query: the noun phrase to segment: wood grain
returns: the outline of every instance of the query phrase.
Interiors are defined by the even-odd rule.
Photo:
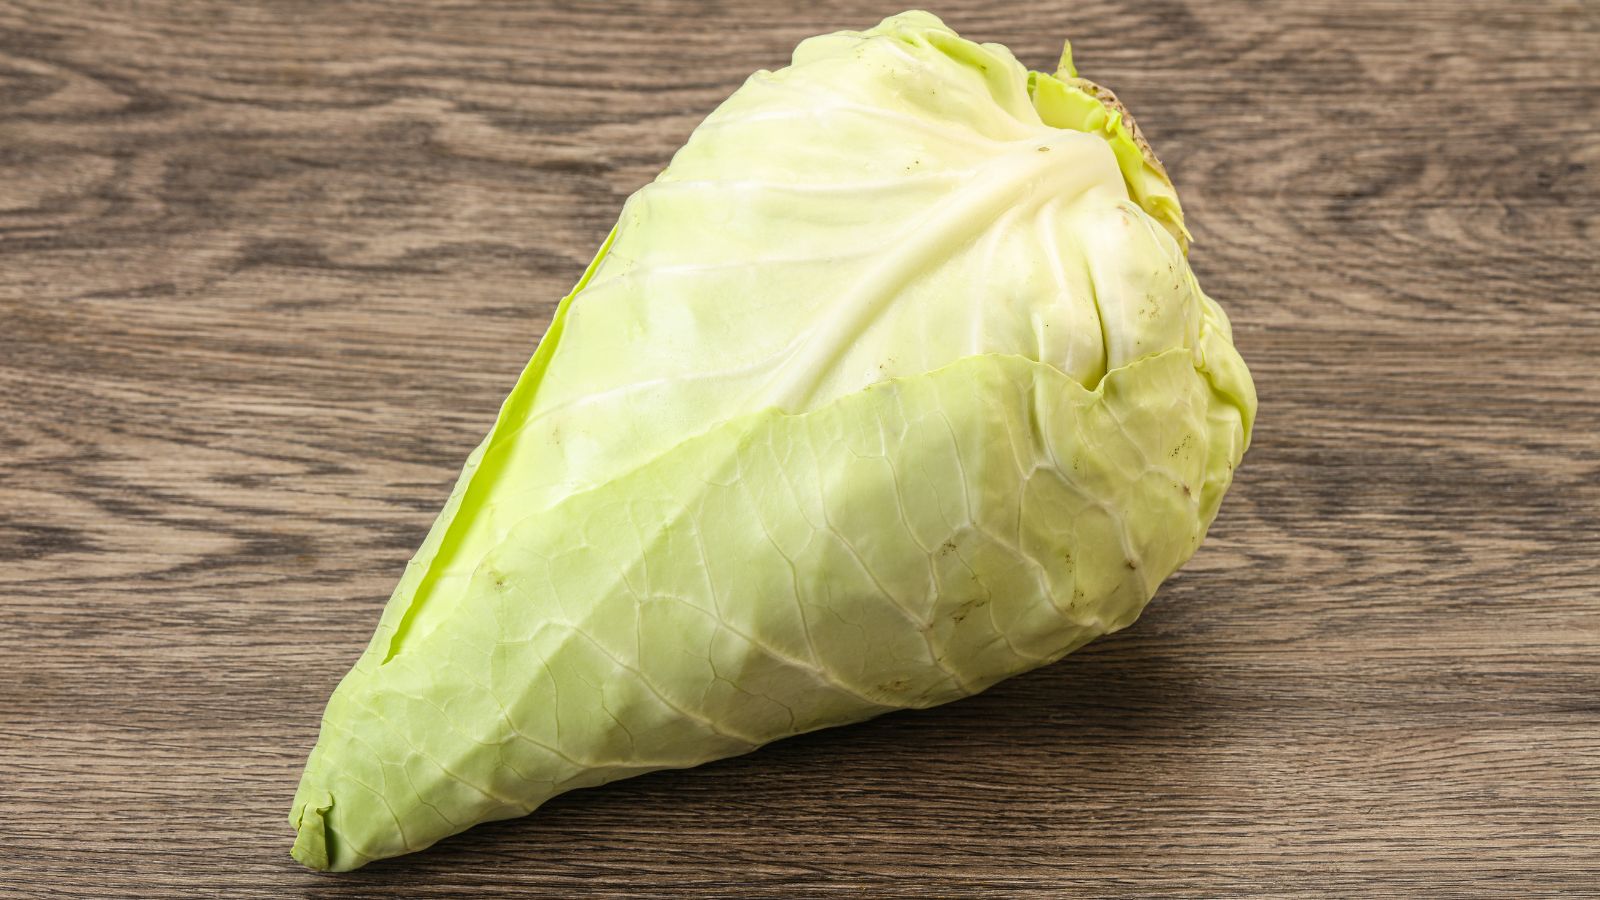
[[[789,741],[721,764],[565,796],[529,819],[483,827],[422,854],[340,877],[316,876],[290,861],[285,813],[326,696],[365,642],[388,591],[564,294],[630,192],[654,175],[702,116],[754,69],[777,66],[804,35],[873,23],[892,8],[826,0],[796,10],[744,0],[692,4],[0,2],[0,896],[642,896],[1473,895],[1600,894],[1600,54],[1600,8],[1589,0],[989,3],[951,0],[936,10],[966,35],[1007,43],[1031,66],[1049,66],[1068,35],[1081,69],[1127,101],[1179,184],[1198,240],[1192,258],[1203,284],[1229,308],[1262,396],[1256,441],[1208,544],[1132,629],[970,701]]]

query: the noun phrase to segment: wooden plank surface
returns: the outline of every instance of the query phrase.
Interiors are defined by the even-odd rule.
[[[629,193],[653,176],[702,116],[754,69],[778,66],[804,35],[871,24],[895,9],[861,2],[672,4],[0,2],[0,896],[493,896],[703,896],[1488,894],[1600,892],[1600,7],[1589,0],[995,3],[952,0],[935,10],[968,36],[1007,43],[1032,67],[1048,67],[1069,35],[1083,72],[1120,92],[1175,175],[1198,240],[1191,258],[1205,287],[1228,307],[1261,394],[1256,440],[1208,544],[1131,629],[970,701],[780,743],[744,758],[565,796],[528,819],[482,827],[420,855],[333,878],[290,861],[286,811],[327,694],[364,644],[390,588],[545,326]]]

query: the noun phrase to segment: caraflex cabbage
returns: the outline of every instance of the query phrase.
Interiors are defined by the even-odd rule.
[[[907,12],[868,30],[806,39],[783,70],[755,73],[698,127],[661,176],[637,192],[552,323],[388,603],[368,648],[332,695],[292,807],[293,856],[314,869],[344,870],[425,847],[480,822],[523,815],[564,791],[739,754],[786,736],[964,697],[1132,623],[1162,581],[1198,548],[1248,442],[1256,396],[1222,310],[1201,291],[1185,260],[1189,237],[1174,187],[1121,104],[1063,60],[1054,75],[1027,71],[1003,46],[965,41],[928,12]]]

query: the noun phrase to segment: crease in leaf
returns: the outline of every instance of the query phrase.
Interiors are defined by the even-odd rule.
[[[617,231],[613,228],[571,292],[560,301],[538,349],[520,376],[516,387],[504,403],[490,434],[469,460],[449,503],[412,563],[412,570],[420,573],[411,586],[404,579],[394,594],[400,598],[409,586],[412,592],[401,608],[387,637],[382,662],[387,663],[398,653],[420,608],[434,587],[436,563],[446,563],[460,547],[462,537],[454,525],[459,517],[470,517],[494,484],[503,467],[503,462],[496,454],[496,435],[500,434],[503,423],[524,418],[536,394],[539,381],[558,345],[569,306],[590,280],[609,250]]]

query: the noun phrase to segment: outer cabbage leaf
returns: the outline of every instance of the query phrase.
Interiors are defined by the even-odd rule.
[[[1201,292],[1184,259],[1188,237],[1175,191],[1131,119],[1108,92],[1078,77],[1066,55],[1056,76],[1027,72],[1003,47],[963,41],[928,13],[904,13],[869,31],[808,39],[785,70],[757,73],[703,122],[662,175],[627,201],[618,224],[556,318],[391,599],[368,649],[334,693],[294,804],[295,856],[312,867],[341,870],[423,847],[480,821],[524,814],[564,790],[737,754],[784,736],[965,696],[1132,622],[1162,580],[1197,549],[1246,446],[1256,398],[1221,309]]]

